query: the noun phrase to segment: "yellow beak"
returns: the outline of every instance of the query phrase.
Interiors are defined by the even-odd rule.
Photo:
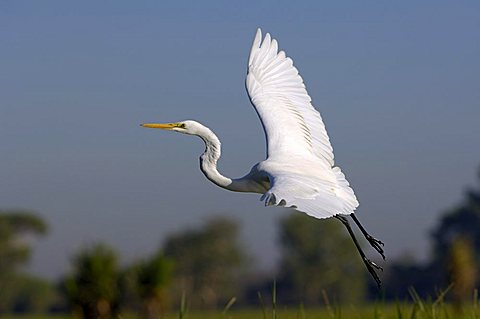
[[[151,128],[155,128],[159,129],[170,130],[178,126],[177,123],[169,123],[161,124],[151,123],[147,123],[145,124],[141,124],[142,127]]]

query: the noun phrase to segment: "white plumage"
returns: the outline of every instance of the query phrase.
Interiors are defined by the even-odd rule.
[[[339,167],[334,167],[334,159],[333,150],[320,114],[313,106],[302,79],[290,58],[282,51],[278,52],[278,42],[267,33],[263,39],[260,29],[258,29],[250,52],[246,82],[246,87],[251,101],[260,118],[266,135],[267,147],[267,159],[254,165],[250,172],[242,178],[232,179],[221,174],[216,167],[221,154],[221,143],[217,136],[207,127],[195,121],[190,120],[163,124],[143,124],[144,127],[165,129],[200,137],[205,142],[205,150],[200,158],[201,170],[209,180],[221,187],[232,191],[261,193],[266,205],[274,205],[290,207],[317,218],[326,218],[334,216],[346,226],[367,268],[379,286],[381,282],[374,269],[382,269],[365,256],[347,220],[343,215],[350,215],[374,249],[384,258],[383,243],[369,235],[355,216],[354,211],[359,205],[354,193]]]
[[[258,29],[250,53],[246,87],[251,100],[261,120],[267,139],[267,159],[259,164],[258,170],[267,174],[270,181],[270,188],[263,196],[267,205],[280,205],[294,208],[317,218],[324,218],[339,214],[351,214],[359,204],[340,167],[334,167],[334,157],[332,147],[320,114],[313,106],[302,79],[290,58],[282,51],[278,52],[278,42],[267,33],[262,41],[261,29]]]

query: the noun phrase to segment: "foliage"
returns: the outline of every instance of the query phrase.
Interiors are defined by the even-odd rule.
[[[281,272],[278,284],[278,295],[284,302],[296,304],[303,302],[307,304],[318,304],[322,300],[329,299],[344,303],[362,300],[366,285],[366,274],[355,247],[348,234],[340,223],[336,220],[318,220],[303,214],[291,214],[281,221],[280,230],[280,241],[282,249],[282,257],[280,265]]]
[[[142,314],[144,318],[162,318],[169,305],[169,301],[168,288],[172,280],[173,268],[173,261],[159,253],[147,259],[137,262],[129,266],[122,271],[119,276],[119,303],[124,310],[134,311]]]
[[[239,293],[239,289],[242,285],[241,276],[247,260],[246,255],[239,243],[238,236],[238,226],[234,221],[224,218],[214,218],[205,224],[203,228],[190,230],[175,234],[168,237],[164,246],[165,255],[175,262],[175,294],[177,301],[182,293],[187,292],[193,296],[192,304],[196,306],[213,307]]]
[[[47,312],[52,304],[57,301],[57,293],[54,286],[47,281],[33,276],[21,273],[15,273],[9,277],[8,284],[4,293],[5,299],[2,300],[5,312],[22,313],[29,313],[33,312],[37,313],[42,312]]]
[[[74,260],[74,269],[73,274],[65,279],[64,284],[64,288],[72,307],[77,313],[85,318],[108,318],[116,313],[118,306],[118,274],[117,257],[115,252],[110,248],[102,244],[98,244],[90,248],[84,250],[79,253]]]
[[[434,265],[421,263],[409,257],[401,257],[396,260],[392,261],[386,273],[385,280],[385,298],[391,300],[406,299],[409,295],[409,290],[414,287],[418,294],[423,297],[426,297],[434,291],[441,288],[437,278],[439,277],[438,270]]]
[[[480,189],[469,189],[466,193],[466,199],[455,208],[447,212],[441,219],[436,229],[432,233],[434,258],[434,262],[448,268],[449,253],[452,246],[458,238],[462,238],[471,242],[472,247],[475,253],[475,260],[477,264],[480,259]]]
[[[449,280],[452,284],[453,282],[452,295],[453,300],[458,308],[462,307],[463,303],[470,300],[472,291],[474,291],[475,287],[477,273],[472,244],[468,239],[461,237],[457,237],[453,242],[450,248],[449,257]]]
[[[29,212],[23,211],[0,211],[0,313],[13,308],[19,293],[21,284],[26,284],[18,274],[18,268],[27,262],[31,253],[30,241],[28,240],[28,236],[35,235],[44,235],[47,231],[47,225],[41,218]]]
[[[453,283],[453,290],[457,292],[452,294],[453,298],[459,301],[461,295],[471,295],[473,288],[480,286],[478,271],[480,263],[480,189],[467,189],[465,200],[444,214],[431,234],[432,250],[432,256],[426,263],[410,262],[399,259],[391,265],[387,282],[387,297],[392,298],[405,297],[409,287],[413,286],[418,291],[420,296],[425,297],[432,292],[446,287]]]
[[[42,235],[46,233],[47,227],[43,220],[39,217],[28,212],[22,211],[0,211],[0,274],[11,273],[16,267],[25,263],[30,255],[30,251],[29,242],[25,239],[27,235],[33,234],[36,235]]]
[[[142,301],[139,294],[138,283],[138,275],[140,263],[136,262],[133,264],[128,266],[120,271],[118,280],[119,298],[119,305],[121,308],[121,310],[126,310],[133,311],[139,313],[142,309]]]
[[[137,279],[139,294],[143,302],[144,313],[146,318],[158,318],[164,315],[167,305],[167,286],[170,282],[172,274],[173,266],[173,262],[161,254],[157,254],[150,259],[141,263],[138,268]]]

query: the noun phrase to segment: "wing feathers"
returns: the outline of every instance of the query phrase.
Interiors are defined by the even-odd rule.
[[[261,30],[262,29],[258,28],[256,34],[251,50],[249,58],[249,65],[252,64],[253,60],[253,59],[255,56],[254,52],[257,51],[260,45],[262,39],[262,35]]]
[[[283,51],[278,52],[278,42],[267,33],[262,41],[260,28],[257,32],[251,50],[246,85],[250,98],[260,117],[267,136],[267,156],[280,155],[286,151],[301,154],[310,154],[325,161],[333,167],[333,152],[330,142],[320,115],[311,104],[311,99],[306,90],[302,78],[295,67],[291,58],[287,57]],[[304,137],[309,134],[309,138]]]
[[[276,170],[266,173],[270,176],[271,182],[271,188],[261,198],[267,206],[272,205],[291,207],[317,218],[327,218],[339,214],[352,214],[359,204],[354,193],[344,175],[337,166],[333,170],[321,177],[316,174],[308,175],[290,172],[287,174]]]
[[[318,218],[326,218],[338,214],[351,214],[359,204],[344,175],[338,167],[333,167],[334,163],[333,150],[320,114],[312,105],[303,81],[292,61],[284,52],[279,50],[277,41],[267,33],[263,39],[260,29],[258,29],[250,53],[246,85],[250,99],[260,118],[267,138],[267,160],[263,162],[265,166],[263,172],[269,176],[270,188],[262,197],[267,205],[276,205],[292,207]]]

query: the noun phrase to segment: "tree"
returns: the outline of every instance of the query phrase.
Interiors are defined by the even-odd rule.
[[[174,270],[176,292],[177,298],[181,293],[186,293],[192,296],[191,302],[194,306],[213,307],[218,305],[220,301],[225,302],[229,297],[237,295],[241,286],[241,277],[247,258],[238,241],[238,234],[239,228],[236,222],[223,218],[213,218],[203,228],[190,230],[172,235],[166,241],[164,247],[165,256],[171,258],[175,264],[175,272]]]
[[[138,266],[137,279],[138,290],[140,297],[143,302],[143,310],[145,317],[150,319],[163,317],[168,302],[166,292],[167,286],[170,282],[173,268],[173,262],[159,253],[150,259],[143,262]]]
[[[74,258],[74,269],[73,274],[65,279],[64,284],[64,289],[68,299],[75,312],[87,319],[94,318],[110,318],[117,312],[119,292],[118,285],[118,276],[117,255],[112,249],[103,244],[98,244],[82,251]]]
[[[362,262],[356,257],[358,254],[348,234],[346,234],[341,224],[336,220],[318,220],[303,214],[294,213],[281,220],[280,229],[280,242],[282,249],[282,255],[280,265],[280,272],[277,287],[277,293],[283,302],[297,304],[301,302],[309,304],[318,304],[325,296],[341,303],[363,300],[366,284],[366,277]]]
[[[123,269],[121,271],[119,275],[119,304],[122,309],[127,309],[138,313],[142,311],[142,301],[139,295],[138,280],[138,276],[140,265],[140,263],[136,262],[134,264],[130,265]]]
[[[22,274],[16,274],[12,279],[14,286],[13,290],[11,292],[13,296],[11,306],[7,311],[17,313],[46,313],[57,300],[57,292],[53,284],[43,279],[26,274],[20,273]]]
[[[477,273],[472,244],[469,240],[463,237],[458,237],[453,242],[449,254],[449,281],[453,284],[452,291],[452,297],[457,309],[461,309],[464,303],[471,300],[473,291],[474,292]]]
[[[31,254],[30,242],[27,240],[28,236],[35,235],[44,235],[47,231],[47,225],[41,218],[29,212],[23,211],[0,211],[0,312],[4,311],[12,306],[15,301],[13,292],[16,291],[16,287],[18,276],[18,268],[27,262]]]
[[[437,286],[438,280],[438,272],[436,268],[434,268],[430,262],[426,263],[422,263],[409,256],[402,256],[391,262],[385,273],[384,281],[385,283],[385,298],[390,300],[407,299],[411,299],[411,289],[413,288],[418,295],[423,298],[427,298],[436,297],[435,291],[442,291],[444,287]]]
[[[408,289],[413,286],[421,297],[427,297],[445,289],[453,283],[451,296],[459,305],[462,299],[472,296],[474,288],[480,285],[478,270],[480,263],[480,189],[468,188],[464,200],[455,207],[445,212],[431,233],[431,243],[432,255],[428,261],[424,263],[401,260],[391,263],[386,283],[387,298],[409,297]]]
[[[474,255],[471,257],[472,267],[477,270],[480,263],[480,189],[467,189],[465,200],[455,208],[447,211],[441,219],[439,225],[432,231],[433,253],[433,257],[431,262],[431,266],[438,275],[438,281],[442,282],[444,286],[449,285],[452,278],[449,274],[452,266],[452,253],[455,249],[459,253],[469,251]],[[471,275],[471,280],[478,279],[478,274],[476,273]],[[480,282],[475,281],[471,287],[479,286]],[[464,248],[455,247],[455,245],[459,245]],[[468,243],[468,248],[466,248],[466,243]]]
[[[136,262],[122,270],[119,276],[119,303],[123,309],[127,309],[142,314],[142,318],[162,318],[169,304],[170,299],[168,293],[169,286],[172,280],[173,270],[173,261],[165,257],[161,253],[157,253],[150,258]]]

